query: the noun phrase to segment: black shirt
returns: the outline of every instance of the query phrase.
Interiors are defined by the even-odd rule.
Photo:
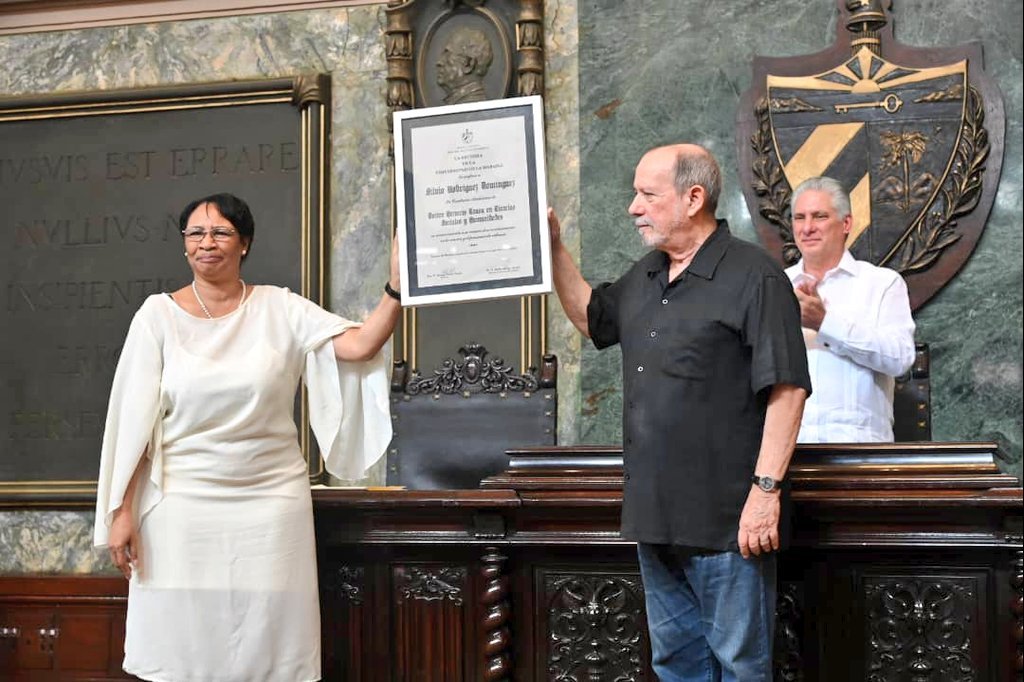
[[[700,248],[687,268],[672,283],[668,281],[669,260],[661,250],[648,253],[616,282],[595,288],[587,309],[590,336],[598,349],[620,343],[623,357],[623,429],[624,467],[623,538],[647,543],[672,544],[715,550],[738,550],[736,539],[740,513],[749,492],[759,450],[769,394],[773,384],[792,384],[811,392],[798,304],[789,279],[760,247],[732,236],[725,221],[720,219],[716,230]]]

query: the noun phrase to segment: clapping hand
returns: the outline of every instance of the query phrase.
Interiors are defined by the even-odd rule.
[[[807,329],[819,330],[825,316],[826,311],[824,303],[817,290],[817,282],[809,281],[803,281],[795,287],[794,291],[800,305],[801,319],[801,325]]]

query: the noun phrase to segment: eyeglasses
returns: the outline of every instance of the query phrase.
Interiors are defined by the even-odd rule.
[[[236,230],[229,228],[214,228],[208,232],[207,230],[200,228],[188,228],[182,232],[183,238],[189,241],[200,242],[205,238],[207,234],[211,234],[213,241],[221,242],[229,240],[236,234]]]

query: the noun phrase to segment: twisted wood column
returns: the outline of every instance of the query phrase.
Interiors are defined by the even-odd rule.
[[[505,682],[511,678],[511,635],[508,624],[510,619],[509,584],[508,576],[504,574],[507,557],[499,553],[497,547],[487,547],[482,558],[481,575],[483,579],[483,593],[481,597],[481,603],[483,607],[482,648],[484,655],[483,680],[487,682]]]

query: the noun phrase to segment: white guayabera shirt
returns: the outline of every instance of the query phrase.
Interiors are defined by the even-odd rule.
[[[833,442],[893,442],[893,395],[895,378],[911,368],[915,357],[914,336],[915,324],[912,317],[906,284],[897,272],[854,259],[847,250],[836,267],[826,272],[817,289],[827,311],[819,331],[804,328],[813,393],[806,402],[798,442],[810,443]],[[814,282],[815,278],[804,271],[802,260],[785,271],[795,287],[803,282]]]

